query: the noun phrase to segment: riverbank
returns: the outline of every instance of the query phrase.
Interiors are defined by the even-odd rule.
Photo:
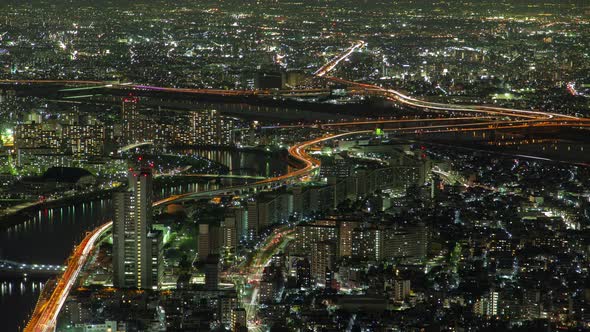
[[[111,197],[112,193],[116,188],[112,188],[110,189],[106,189],[84,194],[66,197],[50,201],[38,202],[12,213],[4,215],[0,217],[0,230],[14,226],[24,222],[33,217],[34,213],[39,210],[66,206],[74,203],[78,203],[87,200],[101,199]]]

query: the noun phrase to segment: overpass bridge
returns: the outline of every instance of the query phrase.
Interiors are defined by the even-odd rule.
[[[200,178],[221,179],[243,179],[250,180],[248,179],[257,180],[262,180],[267,179],[267,177],[259,176],[244,175],[234,174],[185,174],[179,173],[181,174],[160,174],[155,176],[162,178],[173,177],[177,178],[180,177],[196,177]]]
[[[62,273],[65,269],[65,267],[60,265],[36,264],[31,264],[0,259],[0,274],[6,273],[7,274],[58,274]]]
[[[139,147],[144,146],[150,145],[154,145],[154,142],[152,141],[143,141],[145,142],[140,142],[134,143],[124,146],[117,150],[118,153],[122,153]]]
[[[218,196],[233,195],[254,194],[261,191],[267,191],[278,188],[285,185],[289,185],[298,182],[297,179],[289,177],[288,173],[283,180],[276,180],[265,178],[265,180],[260,181],[248,184],[224,187],[219,189],[189,193],[171,196],[160,201],[159,200],[159,205],[164,205],[174,203],[178,203],[189,202],[197,199]]]

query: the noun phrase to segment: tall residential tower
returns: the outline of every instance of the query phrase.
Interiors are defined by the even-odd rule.
[[[162,260],[161,253],[162,239],[161,232],[152,230],[152,169],[143,169],[139,171],[130,170],[128,177],[128,190],[114,193],[115,212],[113,230],[113,260],[114,282],[115,287],[146,289],[157,289],[162,271],[161,266]]]

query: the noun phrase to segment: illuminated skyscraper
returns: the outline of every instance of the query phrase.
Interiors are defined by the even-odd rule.
[[[221,323],[226,327],[232,327],[232,315],[233,311],[239,307],[239,302],[238,297],[236,292],[230,291],[225,293],[219,297],[219,311]]]
[[[151,226],[152,218],[152,169],[143,169],[139,171],[130,170],[128,177],[129,183],[127,191],[116,192],[114,196],[115,212],[113,230],[113,259],[114,283],[115,287],[146,289],[157,289],[161,273],[161,251],[162,239],[161,232],[152,230]]]
[[[312,246],[315,243],[329,241],[337,242],[339,235],[339,231],[335,220],[319,220],[313,222],[300,224],[296,226],[295,235],[295,250],[299,253],[306,254],[313,251]]]

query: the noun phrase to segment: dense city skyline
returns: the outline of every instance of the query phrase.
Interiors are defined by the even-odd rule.
[[[590,224],[590,3],[579,1],[388,1],[384,0],[130,1],[30,1],[5,1],[0,6],[0,326],[7,331],[121,332],[131,331],[590,331],[590,239],[587,235]]]

